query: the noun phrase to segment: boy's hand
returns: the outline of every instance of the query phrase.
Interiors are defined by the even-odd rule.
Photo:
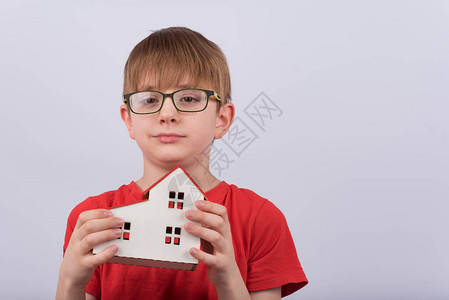
[[[124,225],[121,218],[112,217],[112,213],[108,210],[104,209],[97,209],[95,210],[85,211],[80,214],[68,245],[60,268],[58,290],[60,288],[59,284],[63,284],[66,288],[75,289],[79,288],[84,290],[85,286],[91,278],[96,267],[110,259],[117,253],[118,249],[117,245],[112,245],[96,255],[92,254],[92,249],[99,244],[120,237],[121,231],[120,227]]]
[[[210,243],[212,247],[208,247],[203,243],[203,250],[192,248],[189,250],[191,255],[208,266],[208,276],[210,281],[215,287],[219,296],[221,290],[225,295],[230,291],[244,291],[249,296],[240,273],[238,266],[235,260],[231,231],[226,208],[221,205],[207,201],[197,200],[196,207],[200,210],[187,210],[186,215],[187,219],[202,224],[200,225],[189,222],[185,224],[186,231]]]

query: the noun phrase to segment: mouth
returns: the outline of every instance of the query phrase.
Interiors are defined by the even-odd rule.
[[[173,143],[178,141],[184,138],[185,136],[173,133],[164,133],[160,134],[153,136],[155,139],[162,143]]]

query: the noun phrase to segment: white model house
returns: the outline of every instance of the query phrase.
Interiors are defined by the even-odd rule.
[[[138,203],[111,209],[113,215],[124,219],[123,233],[119,239],[101,244],[93,249],[93,253],[98,253],[112,244],[116,244],[120,251],[108,262],[115,263],[165,268],[195,271],[198,261],[189,254],[190,247],[200,248],[200,238],[192,235],[184,230],[184,224],[188,221],[185,217],[185,210],[195,208],[195,201],[206,199],[203,192],[182,167],[179,165],[149,188],[148,198]]]

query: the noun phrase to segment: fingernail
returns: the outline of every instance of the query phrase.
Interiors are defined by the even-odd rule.
[[[118,247],[116,245],[112,245],[111,248],[114,253],[118,251]]]
[[[112,212],[110,211],[105,211],[104,214],[105,217],[111,217],[112,216]]]
[[[186,230],[190,231],[194,228],[193,227],[191,223],[186,223]]]
[[[201,208],[205,206],[205,205],[204,201],[198,201],[198,207],[202,207]]]
[[[187,211],[186,214],[187,217],[190,218],[194,217],[195,213],[194,211]]]
[[[115,222],[116,225],[118,226],[122,226],[124,222],[123,219],[117,219]]]
[[[190,251],[190,252],[192,255],[196,255],[197,254],[197,250],[194,248],[193,247]]]
[[[114,232],[115,235],[120,236],[122,232],[122,230],[120,229],[115,229]]]

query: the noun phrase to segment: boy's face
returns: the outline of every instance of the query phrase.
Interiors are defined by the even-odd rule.
[[[234,115],[234,106],[230,103],[223,104],[217,114],[217,109],[218,101],[211,97],[205,110],[198,112],[178,112],[170,98],[166,98],[160,111],[153,114],[139,115],[128,111],[126,105],[122,105],[121,110],[122,118],[127,126],[131,138],[135,139],[144,156],[144,160],[152,165],[166,168],[170,168],[179,163],[186,167],[201,162],[203,166],[208,165],[209,151],[205,151],[211,144],[214,138],[221,138],[228,130],[232,122]],[[165,93],[170,93],[182,88],[193,87],[182,84],[162,92]],[[199,88],[208,89],[213,90],[209,87],[200,85]],[[145,90],[158,90],[148,86]]]

